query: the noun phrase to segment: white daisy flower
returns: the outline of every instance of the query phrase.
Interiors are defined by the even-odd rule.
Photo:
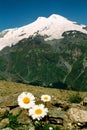
[[[29,116],[30,116],[34,119],[40,120],[41,119],[47,115],[48,109],[49,108],[45,108],[43,104],[38,104],[40,105],[36,105],[29,110]]]
[[[34,106],[35,104],[35,97],[30,93],[26,92],[22,92],[18,97],[18,105],[22,108],[28,109]]]
[[[41,98],[42,101],[45,102],[51,101],[51,96],[49,95],[42,95]]]
[[[53,130],[53,128],[51,127],[49,127],[49,130]]]

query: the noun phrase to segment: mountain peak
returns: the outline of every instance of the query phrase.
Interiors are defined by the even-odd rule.
[[[25,38],[27,38],[32,35],[33,36],[37,35],[38,34],[43,36],[45,35],[49,36],[47,37],[49,38],[44,40],[58,39],[63,38],[62,34],[67,31],[74,30],[76,30],[87,34],[86,26],[75,24],[75,22],[71,21],[64,17],[60,15],[54,14],[53,14],[47,18],[45,17],[38,17],[37,20],[25,26],[17,28],[5,30],[0,33],[0,50],[7,46],[11,46],[17,43],[21,40]]]
[[[60,15],[56,14],[52,14],[52,15],[48,17],[51,19],[56,19],[54,20],[59,19],[68,19]]]
[[[44,17],[39,17],[38,16],[37,21],[46,20],[48,18]]]

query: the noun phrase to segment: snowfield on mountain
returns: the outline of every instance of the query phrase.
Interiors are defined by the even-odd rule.
[[[0,33],[0,49],[1,51],[4,47],[9,46],[15,45],[17,43],[21,40],[25,38],[27,38],[32,35],[34,36],[38,34],[44,36],[46,35],[47,36],[45,40],[59,39],[62,38],[62,34],[66,31],[73,30],[79,31],[84,33],[87,34],[87,30],[85,29],[86,27],[85,25],[81,25],[75,22],[73,22],[64,17],[59,15],[54,14],[48,17],[49,18],[41,17],[37,18],[36,22],[35,20],[34,22],[22,27],[10,29],[4,30],[1,32]]]

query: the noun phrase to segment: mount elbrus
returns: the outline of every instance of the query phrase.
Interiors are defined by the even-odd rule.
[[[18,28],[8,29],[1,32],[0,33],[0,78],[1,80],[5,80],[19,82],[31,84],[36,85],[40,85],[46,87],[53,87],[65,89],[71,89],[81,91],[87,91],[87,38],[87,26],[76,23],[78,22],[73,22],[59,15],[54,14],[47,18],[43,17],[39,17],[37,20],[32,23],[22,27]]]

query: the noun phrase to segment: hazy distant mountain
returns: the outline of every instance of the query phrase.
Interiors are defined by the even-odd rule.
[[[21,40],[25,38],[27,38],[32,35],[34,36],[38,34],[43,36],[47,36],[46,39],[46,40],[51,39],[49,40],[54,39],[58,39],[62,38],[62,34],[66,31],[72,30],[76,30],[87,34],[87,27],[84,25],[79,25],[78,23],[74,22],[71,21],[66,18],[63,17],[59,15],[54,14],[47,18],[43,17],[36,18],[38,19],[32,23],[25,26],[19,28],[15,28],[2,31],[0,34],[0,50],[5,47],[7,46],[11,46],[17,43]]]
[[[1,48],[0,55],[0,80],[5,80],[18,82],[36,85],[40,85],[46,87],[53,87],[66,89],[70,89],[83,91],[87,91],[87,27],[84,25],[79,25],[78,23],[70,21],[67,19],[61,16],[57,15],[52,15],[48,18],[40,17],[34,22],[28,25],[24,26],[20,28],[10,29],[4,31],[0,33],[0,50]]]

